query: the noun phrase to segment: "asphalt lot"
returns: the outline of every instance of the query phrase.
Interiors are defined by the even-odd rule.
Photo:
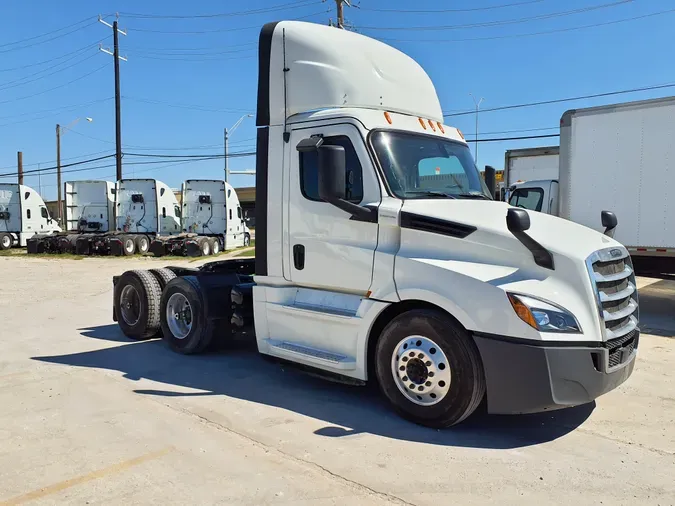
[[[104,259],[66,260],[0,256],[0,343],[0,504],[302,504],[313,505],[402,504],[434,505],[511,504],[607,504],[674,505],[675,499],[675,281],[639,279],[643,336],[635,372],[626,384],[592,404],[558,412],[517,417],[480,416],[453,430],[436,431],[414,426],[393,415],[374,389],[351,387],[329,383],[268,362],[246,346],[213,355],[185,357],[171,353],[160,341],[133,342],[125,338],[111,319],[111,277],[127,269],[163,265],[160,259]]]

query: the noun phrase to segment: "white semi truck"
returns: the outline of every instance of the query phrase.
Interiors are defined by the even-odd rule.
[[[463,421],[485,400],[491,413],[529,413],[586,403],[622,384],[633,372],[639,336],[637,292],[628,251],[611,237],[572,222],[491,200],[460,131],[443,123],[442,109],[430,78],[414,60],[388,45],[352,32],[304,22],[278,22],[263,26],[259,42],[256,184],[256,258],[210,262],[198,269],[134,270],[114,277],[113,316],[127,337],[144,340],[160,333],[167,344],[181,354],[197,353],[242,331],[254,333],[259,352],[352,383],[378,382],[385,397],[402,416],[421,424],[442,428]]]
[[[222,180],[193,180],[186,180],[182,186],[182,235],[166,237],[158,236],[150,244],[150,252],[157,256],[168,255],[187,255],[192,256],[216,254],[223,250],[229,250],[250,245],[250,231],[246,224],[237,194],[233,187]]]
[[[15,247],[25,247],[29,239],[39,234],[52,234],[62,231],[57,223],[50,215],[44,201],[37,191],[28,186],[10,183],[0,183],[0,250],[5,250]]]
[[[626,247],[631,254],[637,271],[644,274],[675,273],[675,206],[671,197],[675,181],[675,146],[671,140],[675,134],[675,97],[658,99],[567,111],[562,117],[559,172],[555,176],[518,184],[511,193],[509,203],[523,208],[549,213],[592,228],[598,228],[597,214],[610,208],[617,216],[622,224],[615,230],[615,239]]]
[[[78,181],[65,184],[67,233],[52,237],[36,236],[28,242],[28,253],[38,253],[49,252],[57,253],[70,252],[82,255],[132,255],[136,253],[148,253],[152,238],[158,235],[180,234],[180,208],[174,193],[167,185],[160,181],[152,179],[122,179],[115,184],[104,181]]]

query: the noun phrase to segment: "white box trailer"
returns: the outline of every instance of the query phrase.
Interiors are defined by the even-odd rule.
[[[359,34],[311,23],[284,21],[263,26],[259,41],[256,170],[256,258],[209,262],[196,269],[130,270],[113,278],[113,316],[126,336],[139,340],[160,335],[175,352],[194,355],[241,332],[255,338],[258,352],[354,384],[375,382],[398,413],[420,424],[443,428],[464,421],[485,399],[488,413],[532,413],[587,403],[622,384],[633,372],[639,340],[637,295],[628,251],[611,237],[568,220],[513,207],[491,198],[459,130],[443,123],[443,112],[432,81],[419,64],[393,47]]]
[[[512,194],[510,203],[523,205],[531,210],[542,202],[541,210],[598,230],[606,228],[601,222],[601,212],[606,211],[614,212],[619,224],[613,231],[614,238],[628,249],[638,270],[645,274],[675,273],[675,206],[671,197],[675,181],[675,97],[664,98],[566,111],[561,118],[560,158],[559,177],[549,181],[531,181],[520,185]],[[559,206],[548,206],[547,202],[559,200]]]
[[[0,183],[0,250],[5,250],[14,247],[26,247],[30,238],[40,235],[49,235],[62,231],[57,223],[50,215],[44,201],[37,191],[28,186],[11,183]]]
[[[507,189],[519,182],[523,182],[533,180],[549,180],[558,178],[559,158],[559,146],[544,147],[528,148],[509,150],[505,151],[504,174],[504,180]]]
[[[172,255],[205,256],[218,253],[223,250],[229,250],[250,245],[250,232],[246,224],[237,194],[231,185],[222,180],[198,180],[194,179],[185,181],[182,185],[182,235],[167,238],[159,236],[152,241],[150,252],[157,256]]]

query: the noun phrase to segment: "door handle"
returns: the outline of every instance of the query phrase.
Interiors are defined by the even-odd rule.
[[[301,270],[304,269],[305,259],[305,249],[304,245],[297,244],[293,246],[293,255],[294,265],[297,270]]]

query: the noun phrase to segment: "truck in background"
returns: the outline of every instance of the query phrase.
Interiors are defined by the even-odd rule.
[[[113,278],[113,317],[128,337],[147,340],[160,332],[167,345],[180,354],[194,354],[231,339],[234,334],[255,335],[258,352],[354,385],[375,381],[394,409],[406,419],[432,427],[446,427],[464,421],[485,400],[488,413],[531,413],[587,403],[622,384],[633,372],[639,340],[637,291],[628,251],[611,237],[567,220],[521,209],[491,199],[464,138],[456,128],[443,124],[443,113],[433,83],[418,63],[393,47],[354,32],[306,22],[288,21],[264,25],[259,40],[256,170],[256,258],[209,262],[197,269],[131,270]]]
[[[149,251],[151,239],[159,234],[168,235],[180,233],[180,208],[174,194],[166,184],[153,179],[122,179],[115,184],[104,181],[77,181],[65,183],[67,232],[54,236],[36,236],[28,242],[28,253],[75,253],[81,255],[132,255],[137,252],[143,254]]]
[[[675,145],[672,141],[675,135],[675,97],[657,99],[566,111],[561,118],[560,159],[559,176],[519,184],[510,196],[509,202],[520,207],[556,215],[592,228],[599,229],[598,214],[605,209],[615,212],[620,223],[613,233],[616,240],[626,246],[632,257],[637,271],[648,276],[675,272],[675,205],[672,198],[672,189],[675,185]]]
[[[41,196],[32,187],[11,183],[0,183],[0,250],[5,250],[15,247],[25,247],[29,239],[37,235],[49,235],[61,232],[61,228],[49,214],[47,207]]]
[[[224,251],[250,245],[250,231],[247,227],[236,191],[231,185],[222,180],[185,180],[182,186],[182,231],[180,235],[167,237],[159,236],[155,237],[150,246],[150,252],[156,256],[171,255],[206,256]]]
[[[509,150],[505,151],[504,173],[503,179],[507,192],[510,192],[512,188],[519,183],[534,180],[550,180],[558,178],[559,158],[559,146],[527,148]]]

